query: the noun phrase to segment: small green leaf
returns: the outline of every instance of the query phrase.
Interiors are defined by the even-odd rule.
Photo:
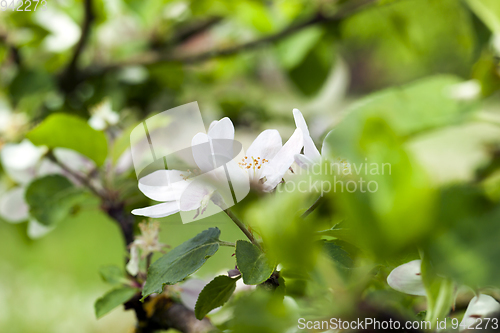
[[[195,308],[195,315],[197,319],[201,320],[212,310],[225,304],[229,299],[233,293],[236,287],[236,283],[239,278],[233,278],[226,276],[222,275],[216,277],[209,283],[205,286],[199,295]]]
[[[50,148],[62,147],[74,150],[86,156],[94,161],[99,166],[103,164],[107,156],[108,147],[106,137],[103,132],[97,131],[90,127],[84,119],[66,114],[53,114],[45,119],[42,123],[35,128],[26,135],[35,145],[44,145]]]
[[[83,198],[82,192],[78,189],[74,187],[68,179],[60,175],[50,175],[34,180],[28,187],[25,194],[26,201],[30,207],[30,214],[41,223],[47,226],[55,225],[60,222],[70,214],[73,207],[80,202]]]
[[[99,273],[103,281],[110,284],[114,284],[115,285],[123,282],[126,281],[125,277],[124,272],[120,267],[113,265],[107,265],[109,266],[104,266],[99,269]]]
[[[331,241],[321,240],[322,244],[323,250],[327,255],[334,263],[337,267],[345,269],[349,269],[353,267],[353,262],[347,251],[345,251],[343,247],[336,241]]]
[[[217,228],[211,228],[202,232],[193,238],[183,243],[172,250],[153,263],[149,268],[146,282],[142,294],[144,298],[153,293],[161,293],[164,285],[171,285],[181,281],[191,274],[198,270],[206,261],[210,257],[216,253],[219,248],[219,242],[220,230]]]
[[[122,287],[124,288],[119,288],[111,290],[102,297],[97,300],[95,304],[95,313],[97,318],[100,318],[115,308],[131,299],[137,292],[138,290],[133,288],[127,287]]]
[[[241,273],[245,284],[250,285],[254,285],[259,284],[265,281],[270,277],[274,270],[274,265],[271,264],[265,254],[255,245],[247,241],[239,240],[236,245],[236,256],[237,266]]]

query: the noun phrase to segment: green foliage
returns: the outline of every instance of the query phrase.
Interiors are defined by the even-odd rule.
[[[131,299],[139,290],[133,288],[127,287],[123,287],[121,288],[113,289],[97,300],[95,304],[95,313],[97,318],[100,318],[115,308]]]
[[[274,266],[262,251],[256,245],[244,240],[239,240],[236,244],[236,258],[237,266],[241,273],[245,284],[250,285],[256,285],[264,282],[270,277],[274,270]]]
[[[170,251],[152,264],[149,269],[147,279],[142,292],[143,299],[153,293],[161,293],[164,285],[169,285],[174,284],[183,280],[188,276],[196,271],[212,256],[216,253],[219,248],[219,242],[220,230],[217,228],[209,228],[191,239],[183,243]]]
[[[239,278],[232,278],[228,276],[217,276],[209,283],[205,286],[199,295],[196,304],[195,310],[195,314],[197,319],[201,320],[212,310],[225,304],[229,299],[232,295],[236,287],[236,283]]]
[[[34,180],[28,187],[25,194],[26,201],[30,207],[30,214],[41,223],[47,226],[55,225],[59,223],[67,217],[71,213],[73,208],[84,198],[80,190],[74,187],[68,179],[59,175],[50,175]]]
[[[107,141],[104,133],[93,129],[82,119],[68,114],[53,114],[46,119],[34,129],[26,135],[35,145],[44,145],[50,148],[56,148],[60,147],[74,150],[86,156],[95,162],[99,167],[103,164],[107,156]]]
[[[246,333],[262,332],[263,333],[279,333],[288,331],[291,327],[296,326],[297,322],[293,311],[290,307],[283,303],[281,299],[265,291],[258,290],[252,294],[243,296],[237,300],[234,306],[234,313],[229,323],[229,327],[233,332]]]
[[[107,265],[109,266],[104,266],[99,269],[99,274],[104,282],[108,283],[109,284],[116,285],[124,282],[127,281],[125,277],[124,271],[119,267],[114,265]]]
[[[424,256],[421,267],[422,279],[426,290],[427,298],[427,310],[425,318],[426,321],[430,321],[433,328],[436,328],[436,320],[441,319],[446,317],[454,303],[455,293],[455,285],[451,279],[442,277],[437,275],[435,269],[429,260]]]

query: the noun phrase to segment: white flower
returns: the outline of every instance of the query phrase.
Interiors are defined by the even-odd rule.
[[[500,304],[492,297],[484,294],[480,294],[474,297],[470,302],[465,313],[461,323],[460,324],[460,331],[466,330],[470,327],[474,329],[477,324],[476,322],[480,319],[485,318],[492,318],[498,315],[500,311]]]
[[[449,86],[446,91],[447,95],[451,98],[457,100],[465,101],[472,100],[479,98],[481,93],[481,86],[478,80],[473,79],[473,80],[466,81]]]
[[[91,109],[91,116],[88,122],[91,127],[97,130],[105,130],[108,126],[117,124],[119,120],[119,114],[112,110],[112,106],[110,100],[105,100]]]
[[[228,208],[221,194],[227,183],[227,171],[230,175],[234,192],[247,193],[250,181],[262,190],[268,192],[273,190],[281,181],[284,174],[288,171],[294,160],[294,156],[302,149],[303,144],[302,131],[298,128],[283,146],[279,133],[275,130],[267,130],[263,132],[256,138],[240,161],[236,162],[233,158],[234,126],[230,119],[226,117],[211,124],[207,134],[199,133],[193,138],[191,143],[194,161],[202,174],[198,175],[194,171],[189,173],[177,170],[164,170],[156,171],[144,177],[139,180],[139,188],[147,197],[164,203],[132,211],[133,214],[158,218],[174,214],[180,211],[188,211],[199,210],[194,218],[203,213],[211,200],[222,209]]]
[[[299,153],[303,146],[303,131],[298,127],[287,142],[283,146],[279,132],[276,130],[265,130],[255,139],[246,152],[246,156],[238,163],[241,169],[246,171],[252,184],[267,192],[271,191],[281,182],[283,177],[294,162],[294,156]]]
[[[149,198],[156,201],[163,201],[163,203],[143,208],[133,210],[131,214],[156,218],[165,217],[176,213],[180,211],[193,211],[201,208],[201,214],[206,207],[216,188],[210,186],[210,183],[215,183],[220,177],[221,168],[214,168],[214,155],[207,147],[206,143],[216,140],[222,140],[230,142],[234,139],[234,126],[228,117],[212,123],[207,134],[199,133],[192,139],[193,158],[196,164],[203,174],[199,179],[195,179],[197,171],[163,170],[159,170],[139,179],[139,189]],[[228,155],[232,156],[232,148]]]
[[[21,131],[28,123],[28,117],[23,113],[14,113],[11,109],[6,101],[0,98],[0,137],[4,138],[6,141],[13,140],[18,137]]]
[[[421,260],[414,260],[399,266],[392,270],[387,279],[389,286],[398,291],[411,295],[426,296],[425,288],[422,280],[421,273]]]

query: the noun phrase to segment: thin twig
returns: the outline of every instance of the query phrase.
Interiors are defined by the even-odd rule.
[[[73,170],[59,160],[57,158],[54,154],[53,151],[49,151],[46,156],[53,162],[70,175],[77,180],[86,187],[92,192],[103,200],[108,200],[107,195],[98,189],[92,184],[90,179],[86,176],[84,176]]]
[[[324,202],[324,198],[323,196],[319,196],[321,197],[317,198],[315,202],[303,213],[301,217],[304,218],[305,218],[309,215],[318,207]]]
[[[247,237],[250,241],[260,249],[262,250],[262,248],[260,244],[254,237],[251,232],[247,229],[243,222],[239,220],[229,208],[223,211],[233,220],[233,221]]]

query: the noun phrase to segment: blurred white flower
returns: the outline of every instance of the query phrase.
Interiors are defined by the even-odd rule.
[[[39,10],[35,12],[35,19],[39,25],[50,31],[50,34],[45,38],[44,43],[45,48],[49,51],[56,52],[62,52],[75,45],[80,37],[81,31],[79,25],[72,20],[67,14],[62,11],[57,10],[50,6],[45,11]]]
[[[407,294],[421,296],[426,296],[425,288],[422,280],[421,273],[421,260],[414,260],[399,266],[392,270],[387,279],[389,286],[396,290]]]
[[[91,127],[97,130],[105,130],[108,126],[117,124],[119,120],[119,114],[112,110],[112,106],[110,100],[106,100],[95,106],[90,110],[91,116],[88,122]]]
[[[472,100],[479,98],[481,93],[481,86],[479,81],[474,80],[467,81],[455,84],[447,88],[447,95],[451,98],[457,100],[465,101]]]
[[[47,148],[34,146],[29,140],[25,139],[20,143],[9,143],[4,145],[0,152],[0,161],[7,176],[17,183],[18,185],[8,190],[0,196],[0,216],[8,222],[13,223],[18,223],[29,220],[27,232],[29,237],[34,239],[39,238],[50,232],[53,228],[45,226],[29,215],[29,207],[25,200],[24,194],[28,185],[36,178],[51,174],[64,174],[75,183],[78,182],[69,175],[57,165],[43,156],[47,152]],[[94,163],[80,154],[68,149],[59,148],[54,150],[54,154],[59,160],[72,169],[76,171],[86,172],[94,167]]]
[[[496,301],[493,297],[484,294],[480,294],[472,299],[469,304],[462,320],[460,324],[460,331],[466,330],[470,327],[474,329],[477,324],[477,321],[484,318],[492,318],[496,316],[500,313],[500,303]]]
[[[5,139],[5,141],[13,140],[18,137],[23,127],[25,127],[28,123],[28,117],[23,113],[15,113],[11,110],[6,101],[0,98],[0,139]]]

